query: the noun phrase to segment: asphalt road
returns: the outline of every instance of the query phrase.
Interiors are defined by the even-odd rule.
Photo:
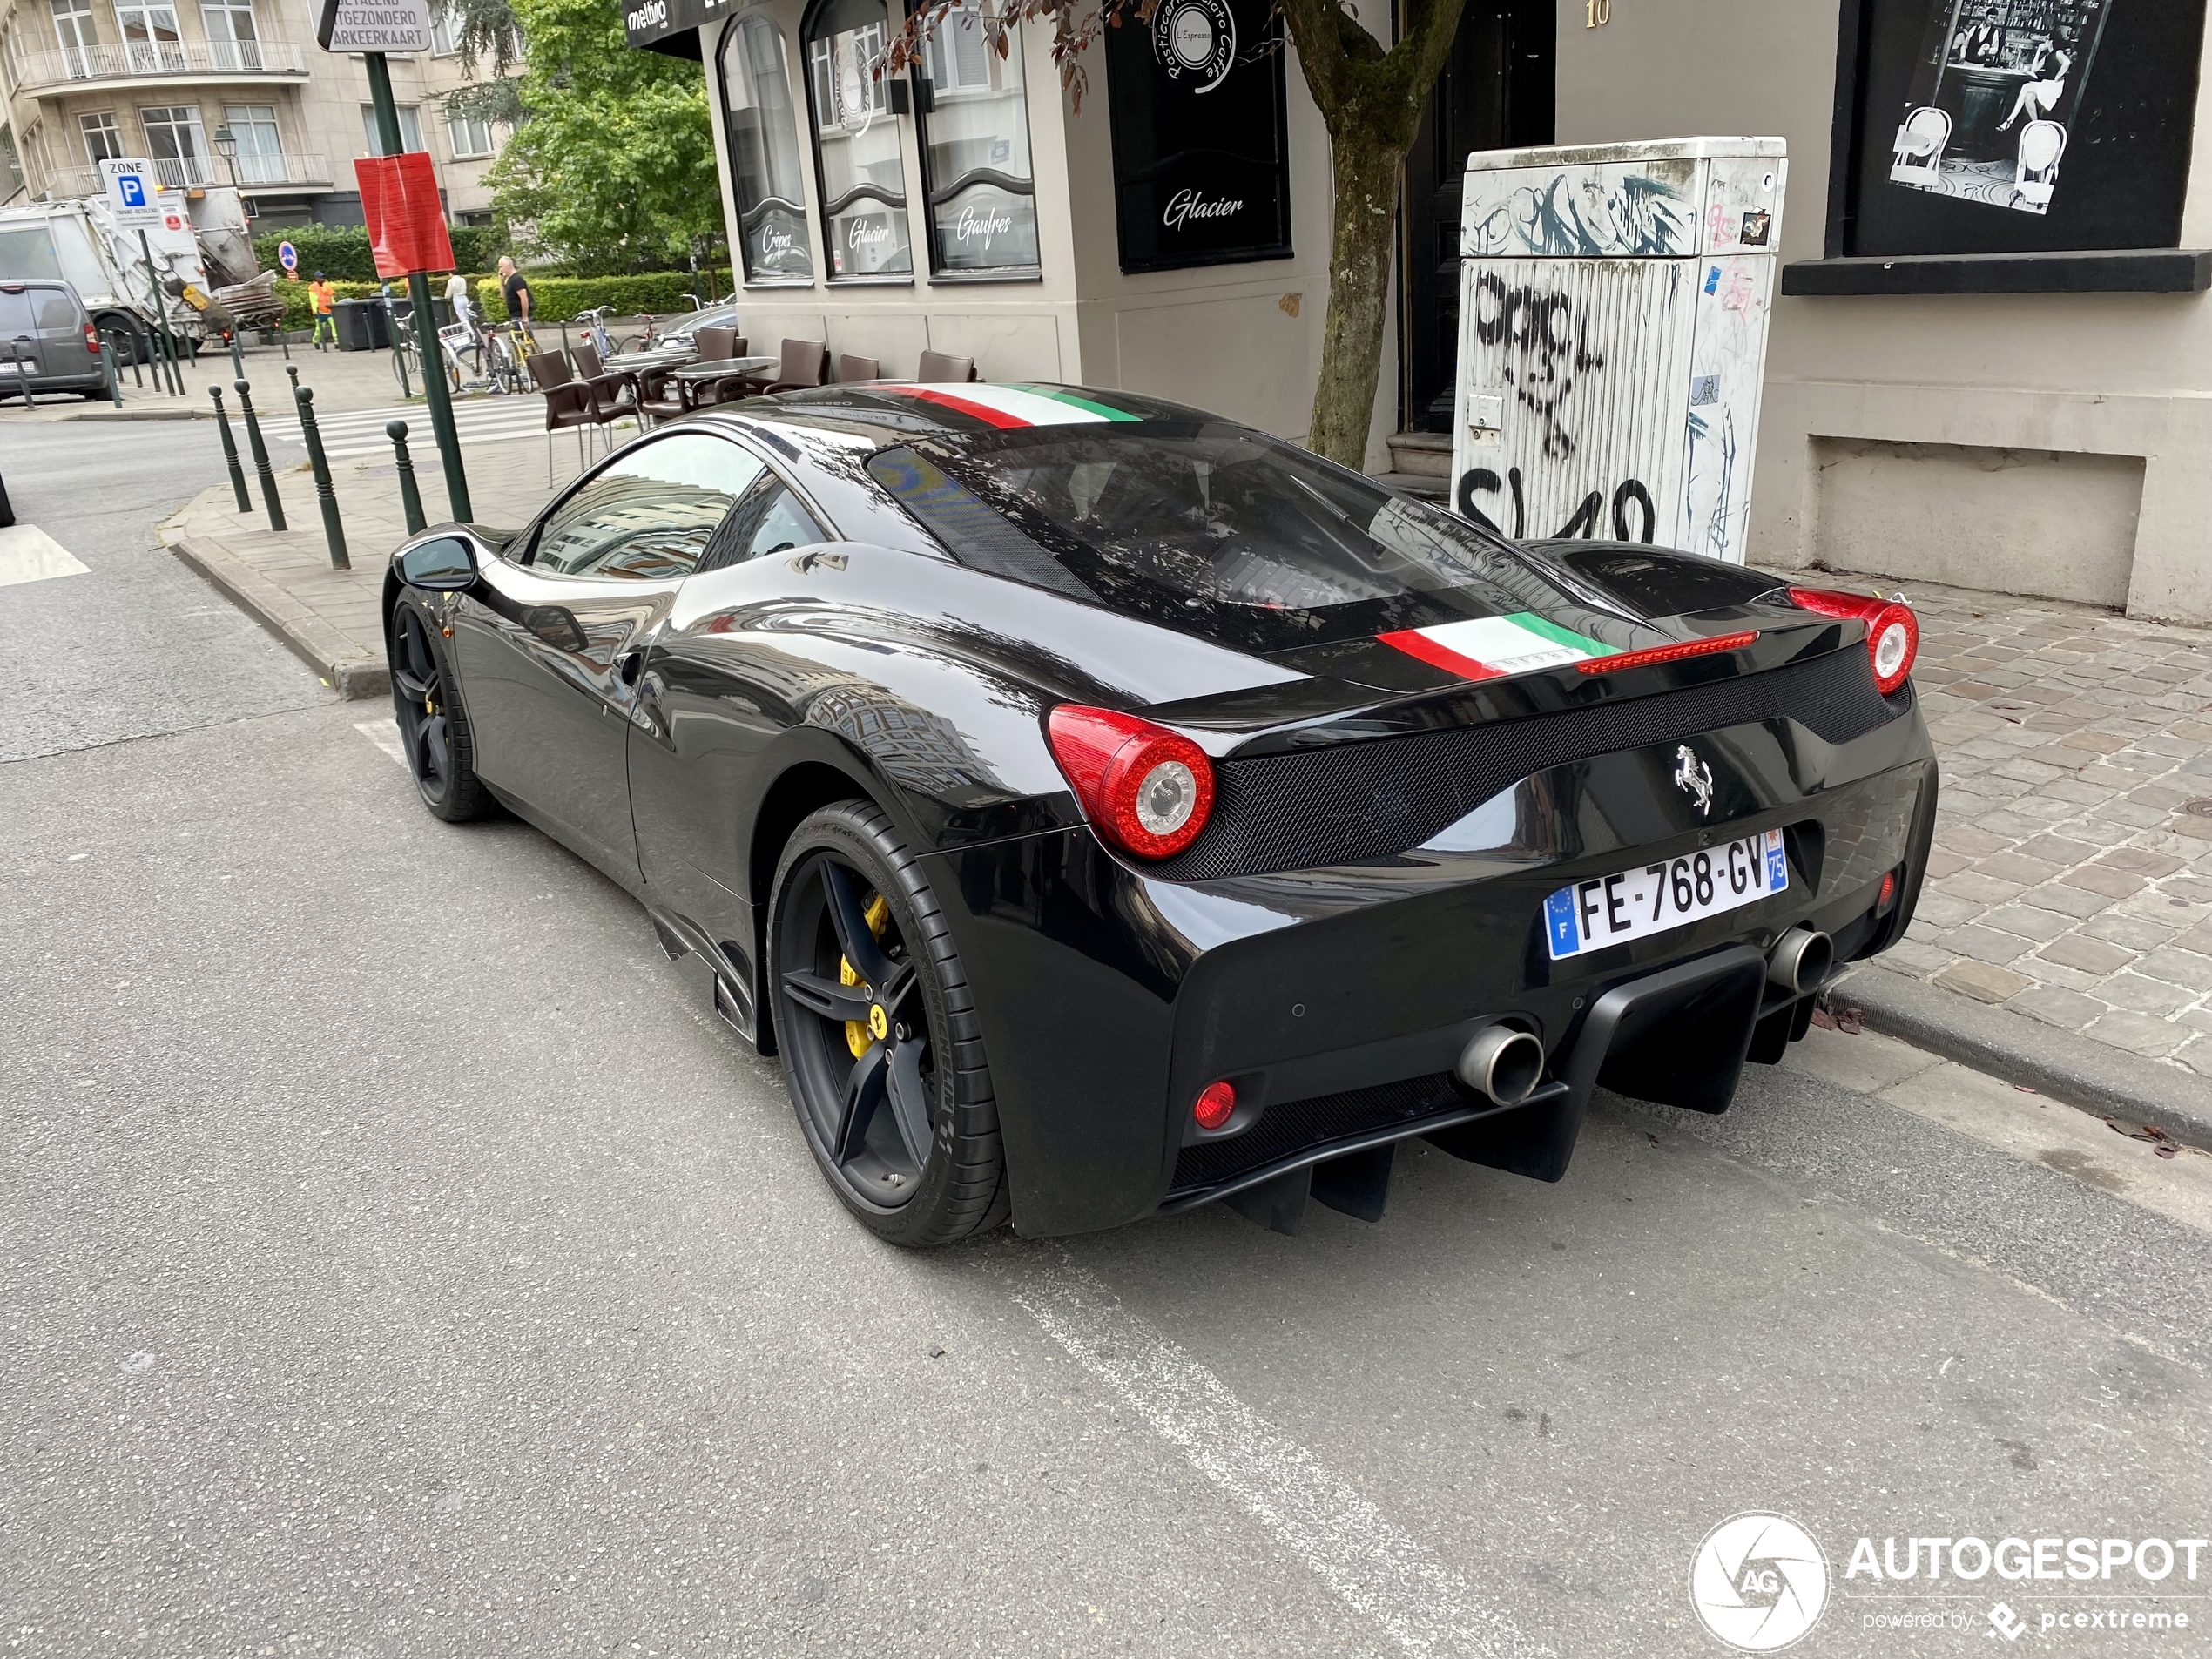
[[[1798,1067],[1757,1075],[1718,1120],[1601,1101],[1567,1180],[1546,1187],[1430,1153],[1405,1159],[1388,1217],[1372,1227],[1324,1211],[1289,1240],[1216,1209],[1103,1236],[899,1254],[847,1221],[818,1179],[772,1065],[749,1055],[666,964],[626,896],[528,828],[436,824],[380,743],[387,711],[341,702],[151,543],[151,525],[204,476],[122,484],[103,431],[56,449],[6,439],[10,490],[88,573],[1,589],[0,1030],[8,1033],[0,1230],[0,1650],[44,1655],[1719,1655],[1685,1588],[1699,1540],[1737,1511],[1777,1510],[1809,1528],[1831,1565],[1830,1606],[1799,1654],[1988,1654],[2000,1597],[2027,1618],[2038,1651],[2212,1653],[2212,1550],[2195,1580],[1878,1584],[1843,1573],[1858,1537],[2202,1537],[2212,1533],[2212,1158],[2162,1159],[2088,1119],[1868,1038],[1830,1036]],[[2155,1594],[2187,1632],[2040,1631],[2037,1617]],[[1874,1630],[1869,1618],[1935,1609],[1959,1628]]]

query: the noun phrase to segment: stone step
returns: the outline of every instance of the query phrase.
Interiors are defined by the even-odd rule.
[[[1397,473],[1446,479],[1449,477],[1452,440],[1447,435],[1401,431],[1386,440],[1393,457],[1393,470]]]

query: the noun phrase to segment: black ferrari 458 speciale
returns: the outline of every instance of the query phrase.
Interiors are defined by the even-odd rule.
[[[865,1224],[900,1244],[941,1244],[1010,1221],[1029,1236],[1101,1228],[1217,1200],[1291,1231],[1312,1200],[1373,1220],[1403,1138],[1548,1181],[1564,1172],[1594,1087],[1708,1112],[1728,1106],[1744,1062],[1778,1060],[1838,966],[1894,943],[1912,915],[1936,816],[1937,767],[1909,679],[1919,624],[1899,601],[1789,586],[1751,570],[1649,546],[1587,540],[1521,544],[1239,424],[1130,394],[1063,387],[874,383],[726,404],[652,431],[591,468],[519,532],[439,526],[396,552],[383,589],[396,714],[422,799],[448,820],[510,807],[635,893],[670,954],[698,968],[724,1018],[783,1065],[799,1123],[832,1188]]]

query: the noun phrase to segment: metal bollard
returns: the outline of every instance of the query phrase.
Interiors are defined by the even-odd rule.
[[[228,415],[224,405],[222,389],[219,386],[210,386],[209,390],[215,408],[221,442],[229,475],[239,510],[249,513],[254,509],[231,429]]]
[[[127,349],[127,359],[132,373],[134,388],[139,389],[144,388],[144,365],[139,342],[143,336],[126,334],[111,334],[110,338],[120,340]]]
[[[313,389],[295,387],[295,401],[300,415],[303,439],[308,452],[333,566],[336,570],[350,570],[350,563],[331,476],[313,409]]]
[[[242,378],[234,381],[234,388],[239,399],[250,448],[266,503],[271,529],[281,531],[287,529],[266,448],[250,398],[250,383]]]
[[[404,420],[388,421],[386,430],[393,443],[406,523],[409,535],[421,532],[426,526],[427,521],[407,441],[408,425]]]
[[[31,388],[28,356],[25,347],[36,343],[30,335],[18,335],[13,360],[18,379],[20,394],[26,409],[36,409],[35,397]]]
[[[293,395],[297,401],[301,390],[299,380],[299,368],[287,362],[285,371],[289,378]]]
[[[226,336],[227,342],[233,368],[234,378],[243,378],[242,354],[237,331],[234,327]]]
[[[112,336],[102,336],[100,347],[104,370],[108,391],[114,407],[120,409],[123,401],[120,390],[119,375],[113,343]]]

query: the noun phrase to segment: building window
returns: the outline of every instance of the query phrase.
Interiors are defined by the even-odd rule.
[[[783,36],[764,12],[735,18],[723,33],[720,72],[732,179],[741,232],[745,280],[750,282],[813,282],[814,267],[803,199],[797,124]]]
[[[153,160],[159,185],[168,187],[205,186],[213,181],[206,160],[209,152],[196,106],[156,106],[140,110],[147,142],[147,154]]]
[[[175,10],[169,4],[117,4],[115,12],[130,73],[181,73],[186,66]]]
[[[425,151],[417,105],[401,105],[396,106],[402,152],[417,152]],[[361,105],[368,153],[372,155],[384,154],[374,105]]]
[[[51,0],[51,9],[60,51],[63,69],[69,78],[88,78],[91,74],[97,37],[92,21],[91,0]]]
[[[280,184],[287,179],[274,108],[268,105],[226,105],[224,120],[237,145],[234,161],[239,183],[246,185]]]
[[[433,14],[431,39],[433,56],[457,56],[459,50],[455,20],[450,7],[442,4],[437,6]]]
[[[12,96],[24,79],[24,71],[20,42],[13,23],[0,25],[0,87]]]
[[[990,38],[974,0],[942,17],[924,37],[921,61],[921,129],[934,272],[1035,271],[1039,254],[1019,25],[1007,24],[1007,53],[1001,57]]]
[[[79,115],[78,121],[81,136],[88,159],[96,169],[101,160],[123,157],[125,153],[118,118],[111,111]]]
[[[446,122],[452,154],[456,158],[475,158],[489,157],[495,152],[490,124],[488,120],[448,110]]]
[[[834,279],[907,276],[913,268],[907,218],[901,140],[883,71],[889,35],[885,0],[814,0],[802,33],[830,275]]]
[[[0,201],[5,201],[26,186],[24,174],[10,126],[0,120]],[[13,239],[0,235],[0,247],[13,239],[18,246],[8,248],[8,268],[29,274],[48,274],[44,272],[29,270],[21,256],[21,243],[29,242],[43,244],[51,252],[52,240],[41,231],[35,237],[18,233]],[[50,274],[58,277],[58,264]]]
[[[259,71],[264,67],[254,14],[249,3],[203,3],[200,9],[204,31],[208,38],[212,66],[219,70]]]

